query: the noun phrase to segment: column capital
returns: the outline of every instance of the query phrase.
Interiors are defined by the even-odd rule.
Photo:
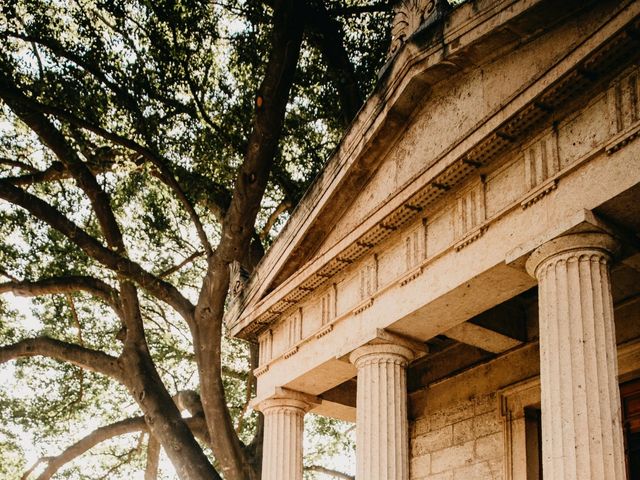
[[[378,344],[367,344],[356,349],[350,354],[349,358],[350,362],[358,368],[364,362],[370,360],[372,361],[397,360],[405,367],[415,356],[413,351],[409,347],[391,343],[380,343]]]
[[[609,258],[617,253],[619,249],[619,244],[617,240],[607,233],[595,232],[588,232],[584,233],[575,233],[560,236],[546,242],[533,251],[526,262],[526,270],[532,277],[537,278],[540,267],[556,258],[563,256],[569,257],[578,256],[584,254],[599,254],[605,258]]]
[[[306,413],[321,402],[319,398],[305,393],[292,390],[282,387],[278,387],[274,395],[253,405],[254,409],[266,414],[270,410],[276,408],[286,408],[299,410],[303,413]]]

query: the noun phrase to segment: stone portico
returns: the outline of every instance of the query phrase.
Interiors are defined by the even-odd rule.
[[[265,416],[264,480],[301,480],[303,415],[310,412],[356,422],[357,480],[460,479],[625,479],[636,467],[629,453],[635,444],[632,397],[640,392],[640,286],[640,1],[475,0],[451,9],[438,1],[404,0],[396,4],[392,49],[377,86],[331,158],[249,281],[239,285],[226,321],[231,334],[260,344],[256,406]]]

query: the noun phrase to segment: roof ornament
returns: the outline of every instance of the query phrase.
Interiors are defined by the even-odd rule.
[[[240,299],[244,294],[245,287],[250,276],[248,271],[237,261],[233,261],[230,265],[230,290],[231,302],[234,302]]]
[[[403,44],[419,29],[425,28],[441,19],[451,8],[447,0],[396,0],[394,7],[394,11],[395,15],[393,20],[391,34],[391,43],[388,56],[390,58],[394,56],[400,49]]]

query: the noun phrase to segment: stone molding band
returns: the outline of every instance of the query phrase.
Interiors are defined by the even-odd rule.
[[[313,406],[311,403],[296,399],[290,398],[275,398],[271,399],[268,399],[261,402],[253,408],[267,415],[275,411],[298,411],[303,414],[309,411]]]
[[[585,255],[594,255],[608,262],[619,250],[619,244],[611,235],[604,233],[589,232],[591,233],[578,233],[561,236],[547,242],[535,250],[530,256],[526,263],[527,272],[534,278],[540,279],[540,272],[551,264],[557,261],[570,259]]]
[[[367,364],[373,363],[396,362],[403,367],[406,367],[410,361],[414,358],[414,354],[412,350],[406,347],[399,345],[386,343],[384,344],[377,344],[365,345],[354,350],[349,357],[350,362],[358,368]]]

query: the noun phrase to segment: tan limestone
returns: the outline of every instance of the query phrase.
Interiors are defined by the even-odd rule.
[[[527,264],[528,271],[538,279],[539,285],[542,417],[543,445],[543,470],[545,480],[578,480],[600,479],[623,480],[625,476],[624,451],[621,420],[621,406],[617,378],[618,373],[609,269],[611,254],[618,248],[613,238],[605,234],[586,233],[563,236],[544,244],[532,254]]]
[[[356,452],[357,462],[356,473],[358,480],[409,480],[408,428],[406,367],[415,354],[408,347],[391,344],[364,345],[357,349],[350,355],[350,360],[358,370],[356,437]]]
[[[256,407],[264,414],[264,446],[262,470],[262,480],[303,480],[303,444],[304,416],[312,404],[298,398],[284,397],[265,400]]]

